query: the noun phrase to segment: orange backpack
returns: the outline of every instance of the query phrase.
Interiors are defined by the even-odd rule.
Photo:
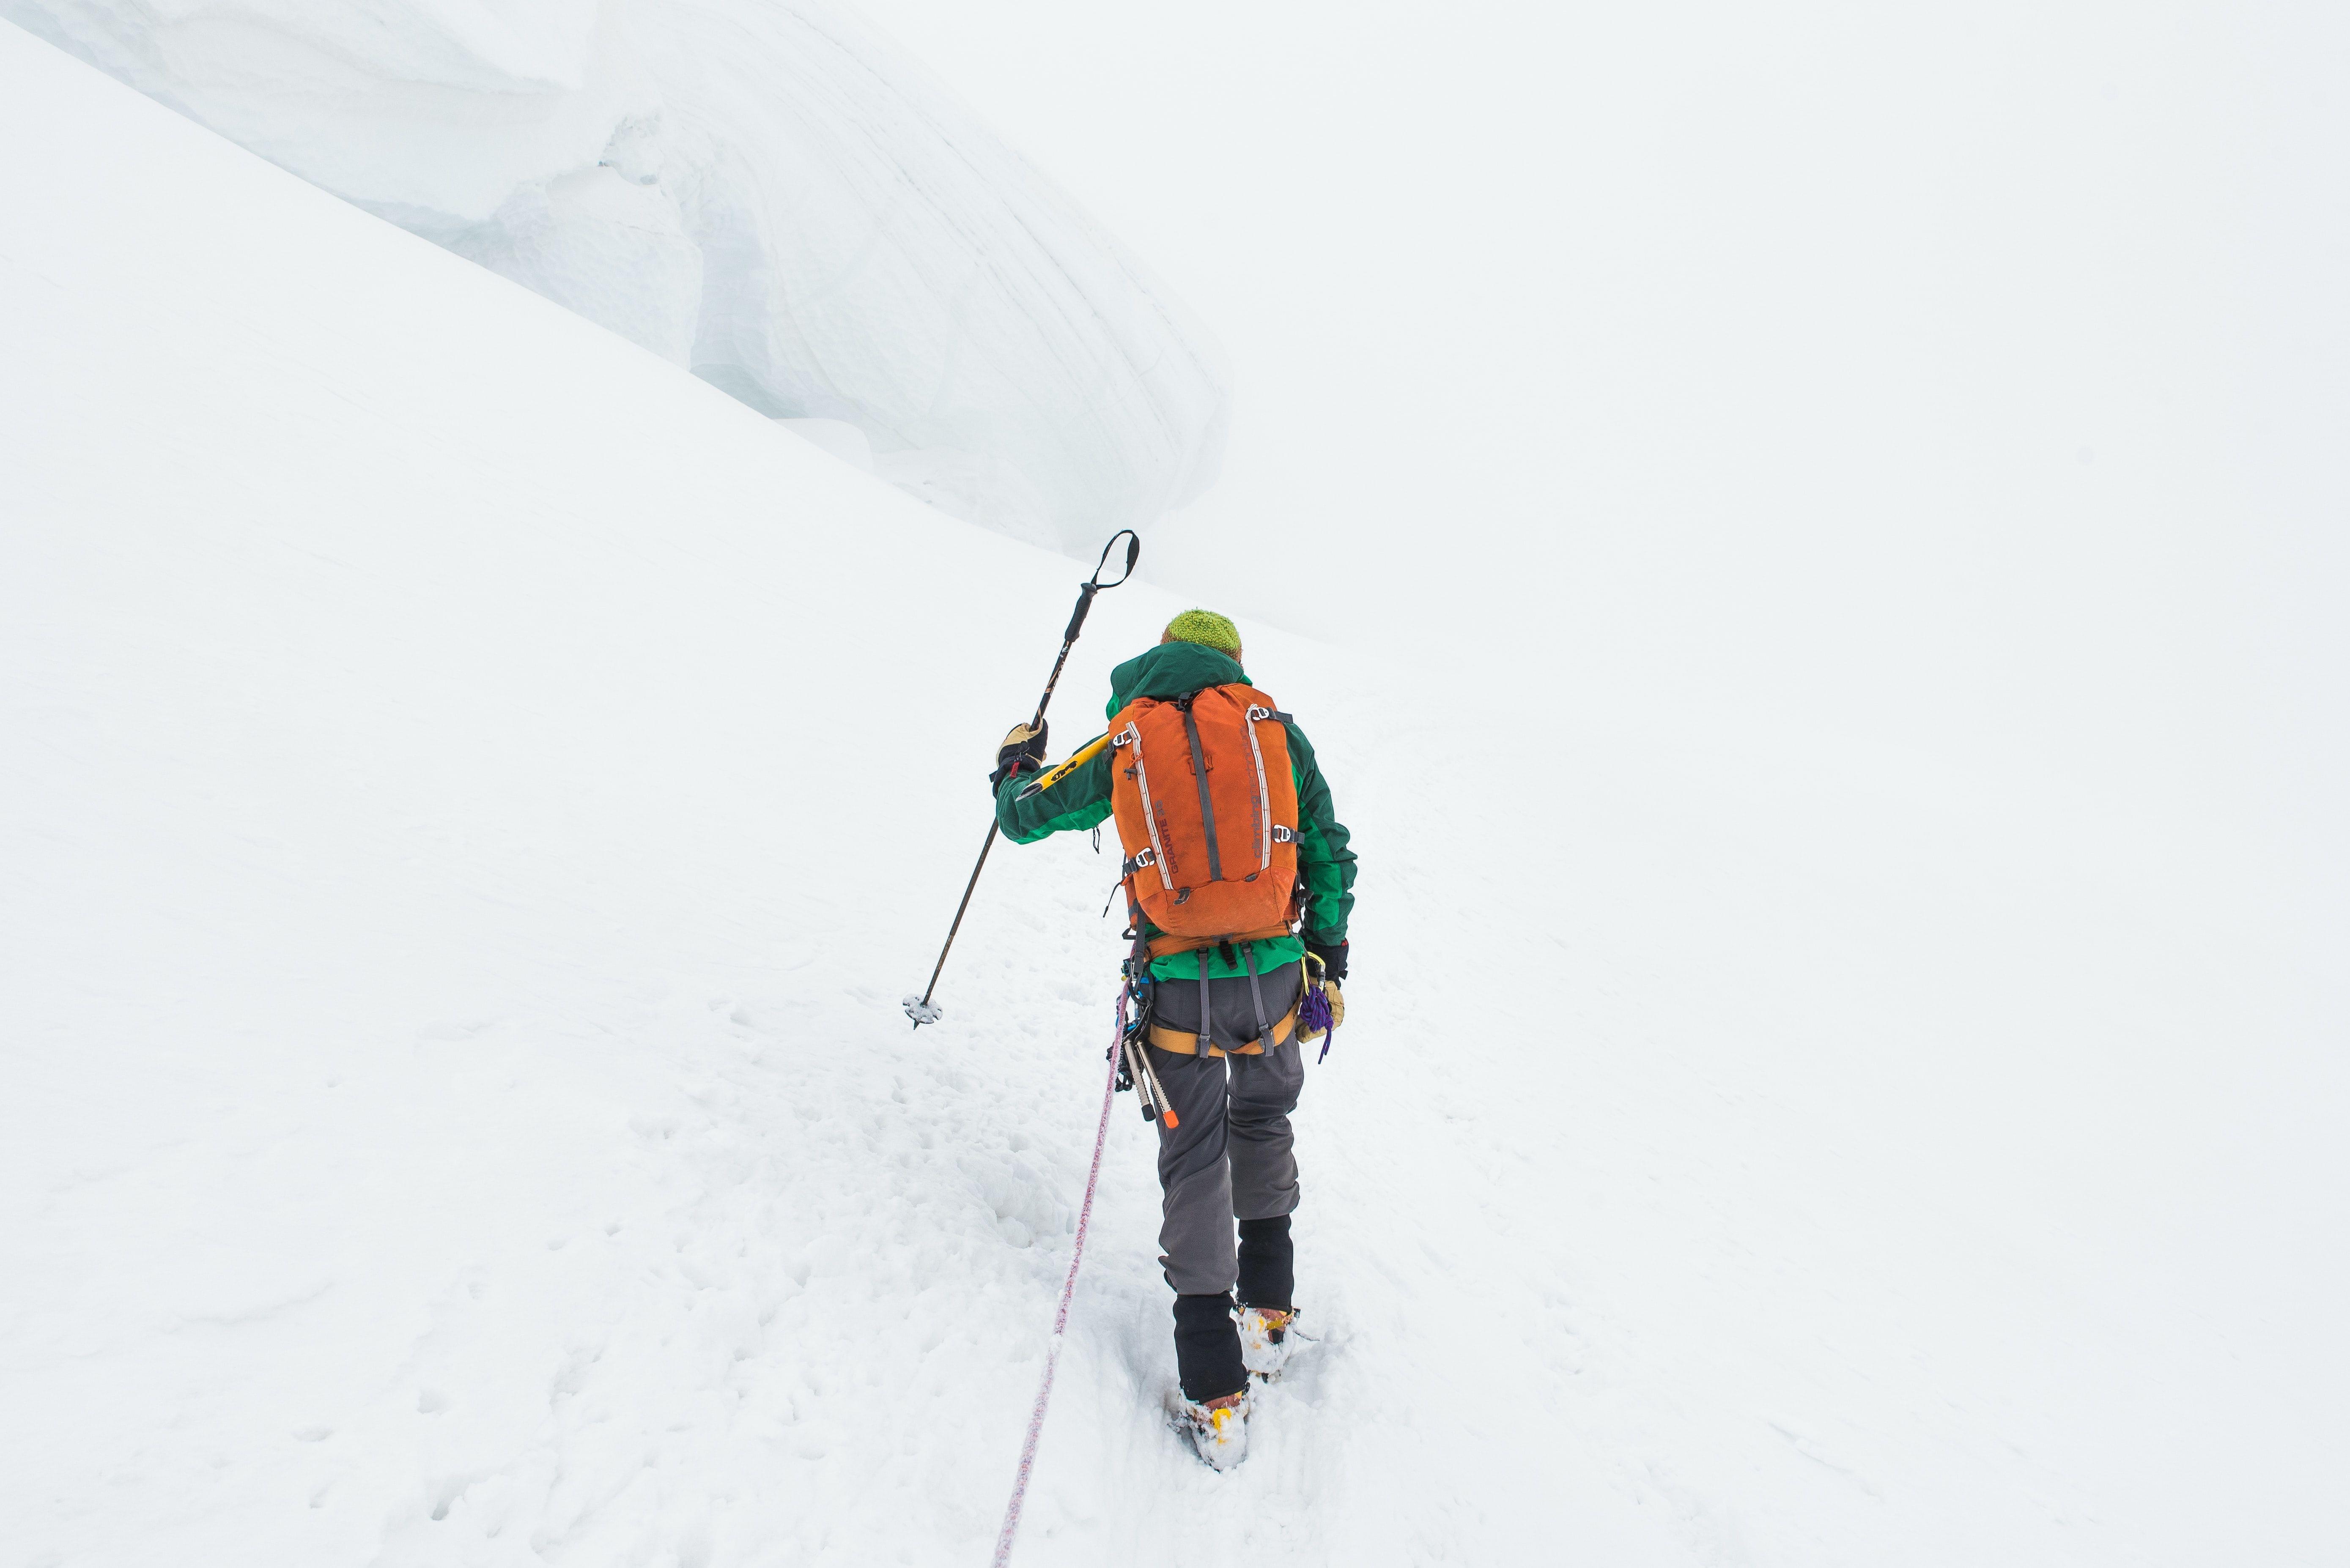
[[[1257,940],[1286,934],[1298,913],[1295,898],[1298,806],[1283,714],[1261,691],[1234,682],[1170,700],[1141,698],[1127,704],[1111,721],[1113,810],[1125,856],[1122,870],[1130,903],[1167,936],[1151,943],[1154,955],[1201,948],[1224,940]]]

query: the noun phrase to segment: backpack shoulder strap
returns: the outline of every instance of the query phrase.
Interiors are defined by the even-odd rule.
[[[1243,682],[1235,682],[1223,689],[1246,701],[1249,718],[1259,720],[1270,720],[1286,724],[1294,722],[1293,714],[1279,710],[1276,701],[1271,695]]]

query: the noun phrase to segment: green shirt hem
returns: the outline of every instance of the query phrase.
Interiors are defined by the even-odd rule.
[[[1295,936],[1265,939],[1245,945],[1253,949],[1258,975],[1268,975],[1284,965],[1300,962],[1305,956],[1305,943]],[[1154,980],[1196,981],[1199,977],[1198,953],[1186,951],[1152,960],[1150,971]],[[1211,979],[1240,977],[1249,972],[1242,956],[1236,950],[1232,961],[1226,961],[1220,948],[1203,950],[1209,956],[1208,974]]]

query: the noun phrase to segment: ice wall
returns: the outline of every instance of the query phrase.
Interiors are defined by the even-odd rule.
[[[610,327],[774,417],[847,421],[866,432],[880,472],[949,511],[1038,543],[1077,552],[1195,496],[1215,478],[1226,418],[1225,378],[1212,339],[1116,243],[903,53],[827,0],[0,0],[5,16],[286,169]]]

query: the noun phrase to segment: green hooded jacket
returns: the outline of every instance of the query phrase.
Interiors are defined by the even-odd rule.
[[[1346,940],[1356,868],[1347,829],[1336,820],[1312,745],[1295,721],[1284,725],[1301,815],[1296,857],[1306,892],[1302,929],[1305,939],[1332,947]],[[1091,829],[1111,815],[1112,753],[1107,750],[1049,791],[1021,800],[1022,775],[1010,775],[997,787],[997,820],[1003,834],[1016,843],[1034,843],[1055,832]],[[1212,649],[1180,641],[1160,644],[1114,669],[1107,717],[1139,697],[1170,699],[1212,685],[1248,681],[1240,662]],[[1250,943],[1260,974],[1304,958],[1305,943],[1294,936]],[[1170,979],[1196,978],[1198,956],[1189,952],[1160,958],[1152,964],[1154,976]],[[1219,950],[1209,950],[1211,978],[1244,974],[1246,962],[1236,953],[1230,962]]]

